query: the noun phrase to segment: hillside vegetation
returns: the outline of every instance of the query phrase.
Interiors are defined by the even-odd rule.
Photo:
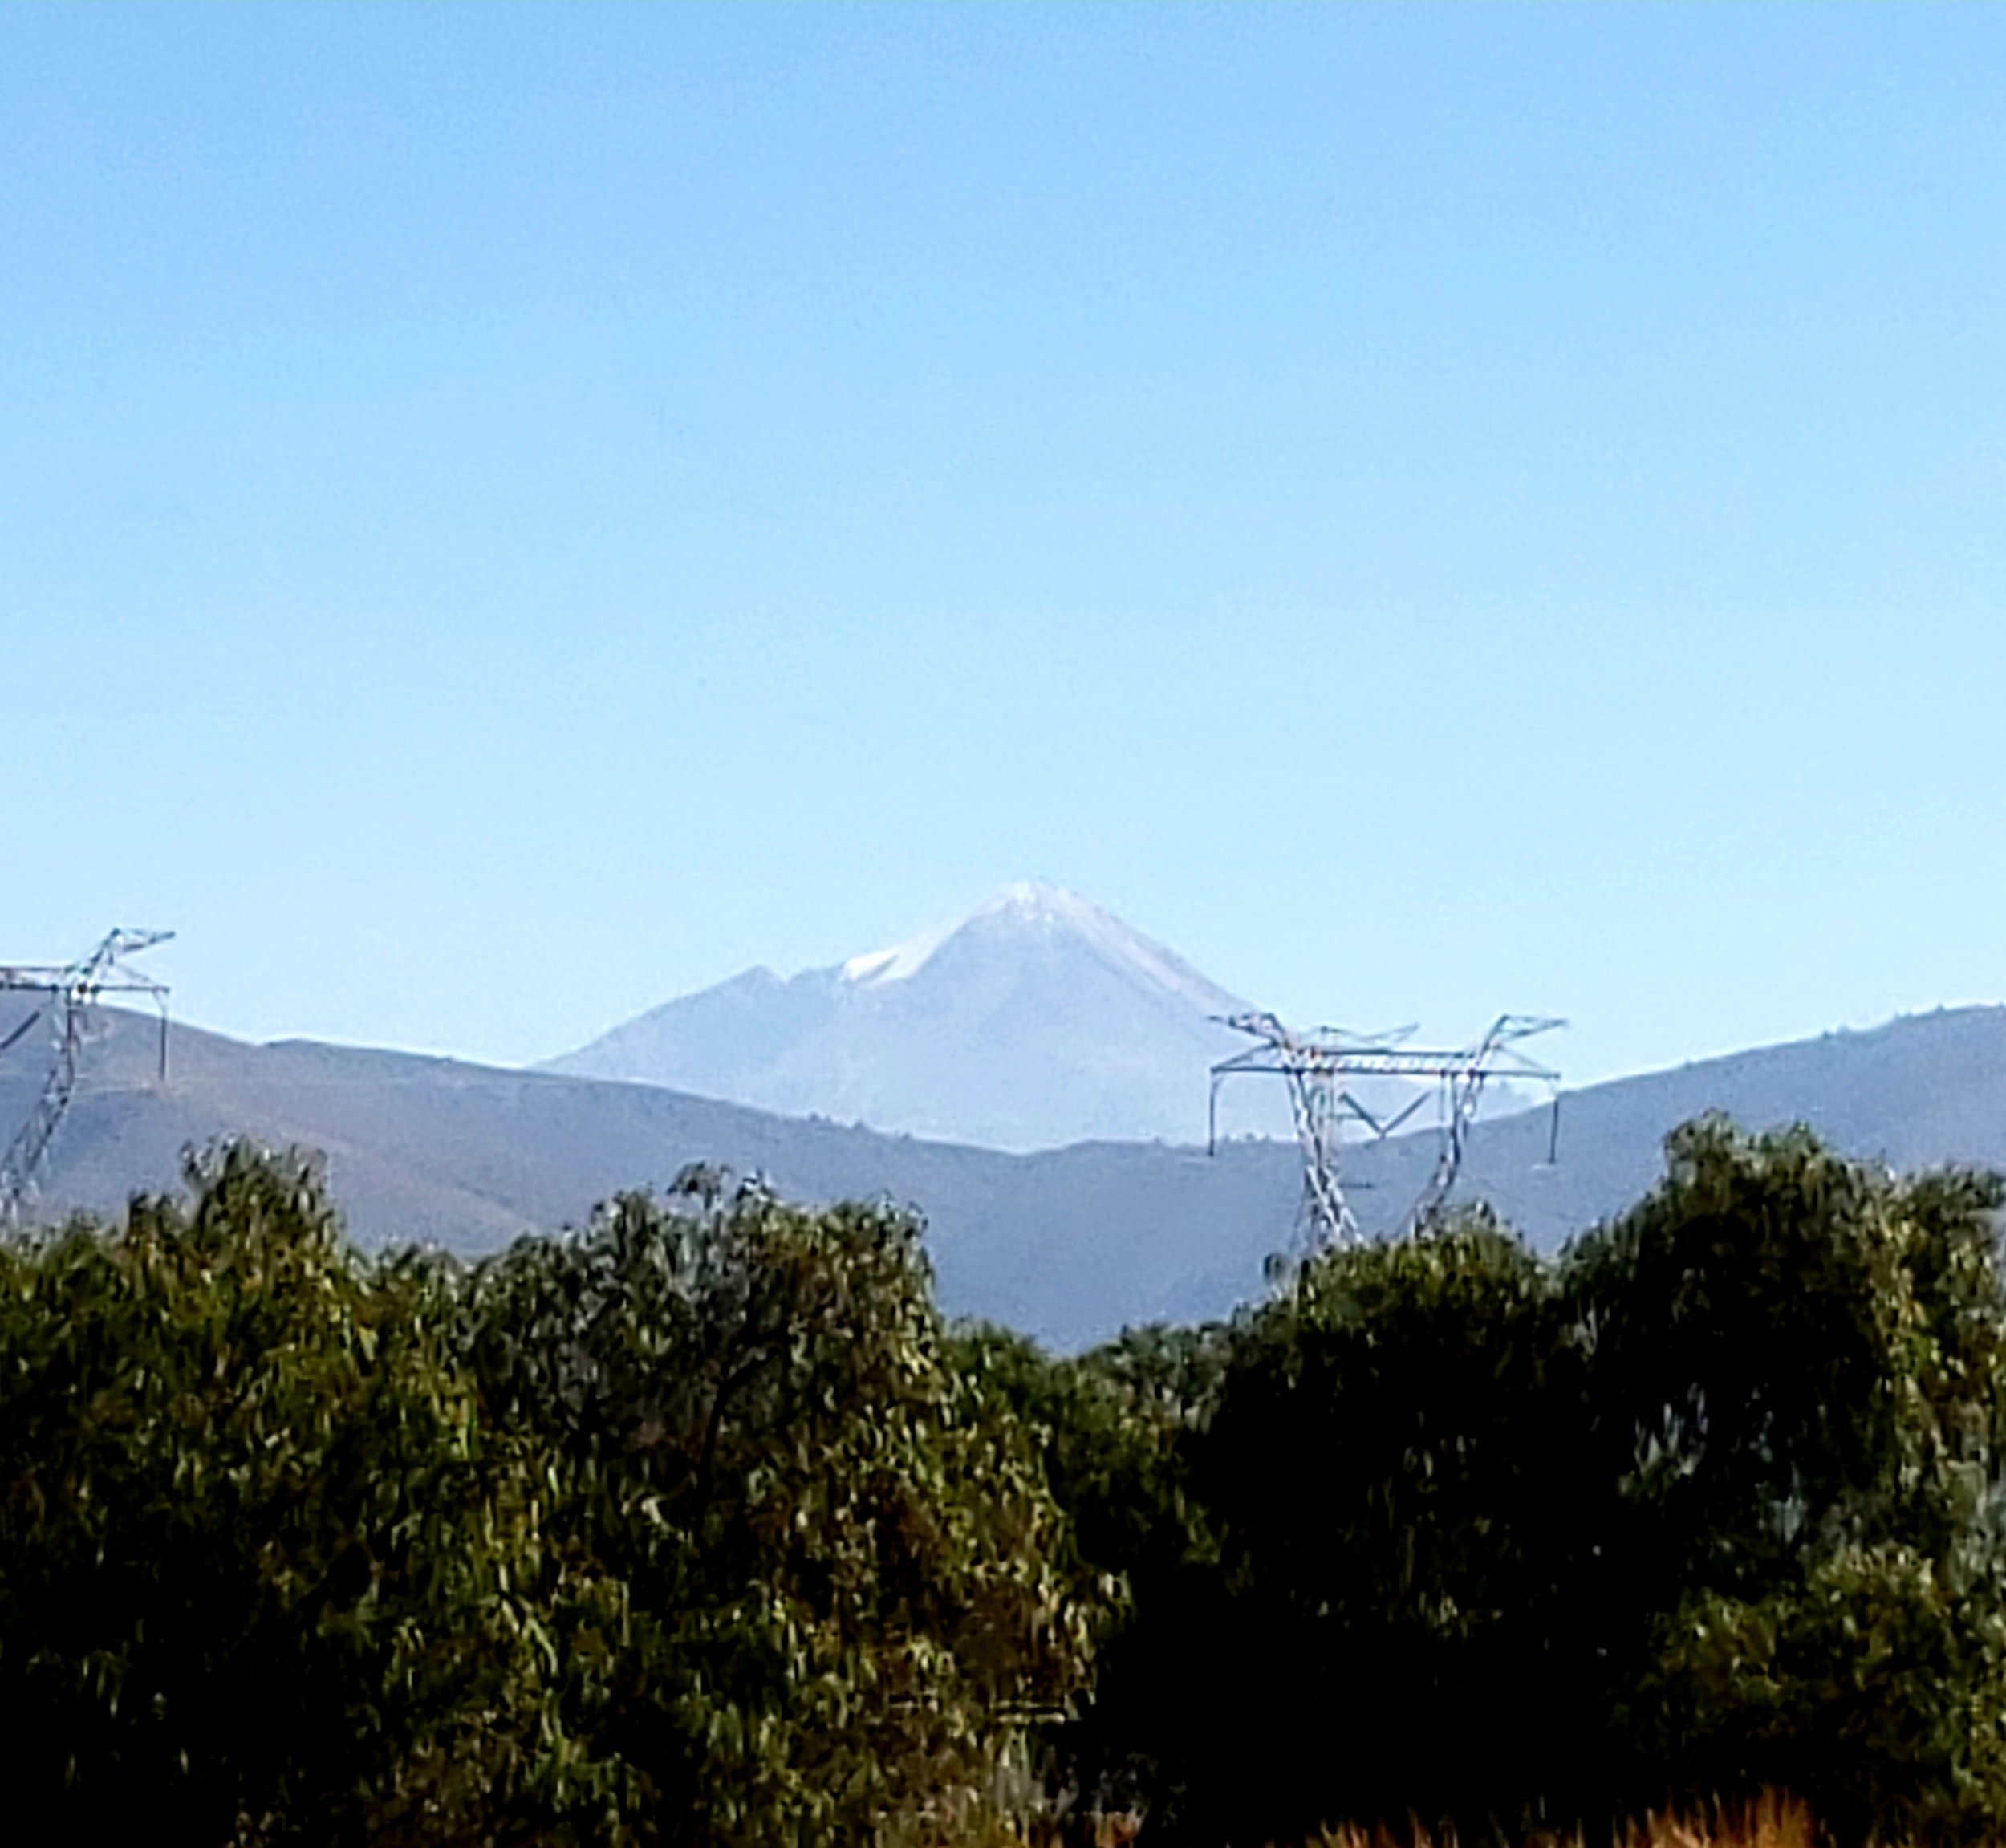
[[[1308,1842],[1329,1826],[1606,1835],[1612,1820],[1792,1789],[1839,1839],[1980,1840],[2006,1828],[2006,1316],[1992,1177],[1953,1170],[1903,1177],[1832,1154],[1805,1131],[1752,1139],[1708,1119],[1671,1139],[1664,1177],[1639,1204],[1547,1259],[1480,1215],[1411,1242],[1321,1254],[1229,1325],[1145,1329],[1076,1359],[938,1314],[916,1221],[885,1206],[802,1208],[698,1168],[664,1196],[618,1198],[579,1234],[524,1240],[481,1263],[351,1247],[309,1161],[228,1145],[190,1165],[187,1190],[0,1245],[0,1716],[15,1823],[78,1843],[965,1843],[1133,1817],[1151,1843]]]

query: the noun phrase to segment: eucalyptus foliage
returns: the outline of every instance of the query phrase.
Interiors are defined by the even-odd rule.
[[[237,1147],[190,1169],[189,1202],[140,1198],[115,1227],[83,1223],[0,1249],[0,1736],[7,1740],[11,1816],[76,1842],[819,1843],[967,1839],[989,1814],[1031,1724],[1064,1708],[1084,1671],[1086,1623],[1052,1562],[1063,1553],[1061,1521],[1022,1428],[980,1379],[954,1367],[912,1219],[879,1207],[802,1212],[759,1194],[617,1201],[580,1235],[527,1241],[469,1273],[414,1256],[367,1261],[347,1247],[311,1167]]]
[[[79,1222],[45,1239],[0,1248],[0,1736],[7,1741],[10,1811],[74,1840],[203,1842],[480,1839],[489,1808],[527,1780],[535,1671],[520,1642],[530,1614],[511,1587],[517,1559],[534,1546],[534,1519],[515,1476],[489,1468],[473,1396],[457,1365],[439,1296],[420,1265],[363,1266],[347,1248],[311,1170],[237,1149],[190,1172],[193,1204],[140,1198],[112,1231]]]
[[[1215,1374],[1169,1465],[1196,1505],[1182,1573],[1133,1581],[1130,1631],[1160,1637],[1154,1684],[1115,1703],[1105,1679],[1094,1720],[1143,1765],[1155,1833],[1192,1843],[1298,1838],[1328,1821],[1420,1818],[1478,1832],[1606,1824],[1649,1806],[1793,1786],[1848,1835],[1992,1836],[2006,1823],[2006,1558],[1999,1529],[2006,1330],[1992,1178],[1953,1171],[1906,1178],[1831,1153],[1802,1130],[1752,1139],[1708,1119],[1670,1139],[1665,1179],[1635,1208],[1545,1261],[1479,1213],[1405,1243],[1322,1252],[1218,1341]],[[1146,1428],[1131,1436],[1138,1458],[1160,1441]]]
[[[563,1638],[567,1659],[589,1651],[598,1671],[566,1691],[563,1722],[638,1777],[644,1838],[693,1842],[861,1840],[891,1825],[909,1834],[970,1826],[993,1795],[999,1765],[1033,1720],[1062,1708],[1085,1667],[1085,1623],[1058,1569],[1063,1529],[1023,1429],[974,1373],[954,1367],[912,1219],[885,1207],[847,1206],[810,1213],[753,1190],[677,1212],[638,1195],[616,1200],[581,1239],[526,1241],[476,1276],[465,1298],[465,1350],[489,1419],[531,1436],[550,1472],[552,1545],[590,1578],[625,1587],[618,1635],[589,1619]]]
[[[805,1209],[705,1170],[475,1265],[350,1248],[312,1164],[234,1146],[191,1163],[184,1196],[136,1198],[122,1217],[0,1241],[0,1714],[12,1822],[32,1838],[316,1848],[353,1843],[693,1848],[974,1843],[1034,1809],[1084,1831],[1098,1809],[1139,1810],[1150,1837],[1197,1847],[1305,1838],[1329,1821],[1452,1823],[1464,1837],[1609,1824],[1647,1807],[1793,1787],[1846,1839],[1990,1838],[2006,1826],[2006,1329],[1995,1179],[1955,1171],[1905,1177],[1833,1154],[1803,1131],[1753,1138],[1708,1119],[1672,1137],[1663,1180],[1630,1211],[1545,1259],[1479,1212],[1405,1242],[1320,1253],[1230,1326],[1139,1330],[1086,1356],[1057,1359],[1004,1330],[943,1324],[915,1219],[881,1204]]]

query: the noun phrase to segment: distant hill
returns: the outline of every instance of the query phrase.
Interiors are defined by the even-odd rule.
[[[816,1115],[886,1131],[1021,1151],[1093,1139],[1192,1141],[1206,1133],[1206,1069],[1249,1043],[1212,1018],[1247,1006],[1173,952],[1074,893],[1029,882],[1007,887],[950,928],[784,979],[763,966],[653,1009],[542,1068],[563,1074],[656,1084],[794,1115]],[[1222,1099],[1226,1123],[1236,1131],[1287,1134],[1289,1119],[1281,1095],[1247,1086]]]
[[[173,1184],[182,1147],[233,1132],[324,1151],[335,1195],[363,1241],[423,1240],[469,1253],[493,1249],[521,1231],[579,1222],[597,1200],[622,1188],[664,1184],[688,1160],[719,1160],[806,1200],[886,1196],[923,1211],[946,1306],[1001,1320],[1062,1346],[1082,1345],[1137,1321],[1219,1316],[1261,1290],[1262,1260],[1293,1236],[1300,1182],[1291,1144],[1229,1141],[1213,1160],[1193,1146],[1095,1141],[1033,1154],[1011,1154],[774,1115],[665,1090],[295,1041],[260,1047],[177,1026],[168,1085],[154,1086],[152,1022],[108,1012],[46,1188],[48,1206],[116,1207],[132,1188]],[[1666,1131],[1708,1107],[1724,1108],[1753,1127],[1804,1119],[1842,1148],[1905,1168],[1958,1160],[2006,1167],[2006,1009],[1941,1012],[1590,1087],[1565,1099],[1559,1163],[1546,1167],[1545,1113],[1529,1112],[1480,1127],[1460,1194],[1486,1196],[1543,1248],[1628,1204],[1651,1182]],[[1357,1151],[1350,1170],[1366,1224],[1395,1222],[1422,1184],[1434,1147],[1425,1134]],[[18,1120],[39,1078],[34,1034],[0,1061],[0,1127]]]
[[[167,1086],[153,1084],[154,1023],[108,1010],[43,1192],[44,1217],[74,1206],[113,1209],[135,1188],[173,1186],[184,1148],[233,1133],[323,1152],[331,1186],[354,1233],[364,1244],[420,1241],[473,1256],[525,1232],[582,1222],[595,1203],[623,1188],[665,1185],[687,1162],[705,1160],[764,1176],[793,1198],[887,1197],[924,1212],[944,1302],[1072,1346],[1115,1331],[1126,1322],[1219,1314],[1260,1285],[1261,1257],[1288,1237],[1298,1186],[1292,1146],[1243,1140],[1210,1161],[1200,1148],[1094,1143],[1032,1156],[890,1135],[827,1122],[787,1118],[668,1091],[299,1041],[258,1046],[177,1026]],[[34,1091],[33,1037],[0,1063],[0,1126],[18,1120]]]

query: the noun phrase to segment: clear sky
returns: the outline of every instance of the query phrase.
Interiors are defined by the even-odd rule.
[[[121,923],[181,932],[153,961],[187,1019],[260,1038],[297,1034],[526,1061],[757,961],[789,971],[893,940],[1026,876],[1076,888],[1287,1017],[1464,1034],[1504,1008],[1571,1015],[1553,1057],[1584,1078],[2006,993],[2006,7],[86,6],[0,9],[0,960],[66,957]]]

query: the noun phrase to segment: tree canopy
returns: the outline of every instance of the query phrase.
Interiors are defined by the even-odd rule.
[[[1477,1212],[1407,1241],[1319,1252],[1229,1324],[1138,1330],[1083,1356],[1054,1357],[1009,1330],[942,1322],[916,1219],[880,1204],[804,1208],[705,1170],[470,1266],[414,1251],[365,1257],[347,1243],[314,1163],[233,1145],[191,1162],[182,1193],[0,1242],[0,1710],[17,1818],[77,1842],[817,1844],[975,1842],[1035,1811],[1059,1822],[1122,1808],[1164,1843],[1302,1840],[1326,1822],[1451,1822],[1465,1834],[1608,1824],[1650,1805],[1793,1788],[1845,1838],[1980,1839],[2006,1824],[2006,1322],[1994,1178],[1955,1170],[1905,1177],[1836,1155],[1803,1131],[1752,1138],[1710,1119],[1671,1138],[1663,1180],[1631,1210],[1548,1259]]]

